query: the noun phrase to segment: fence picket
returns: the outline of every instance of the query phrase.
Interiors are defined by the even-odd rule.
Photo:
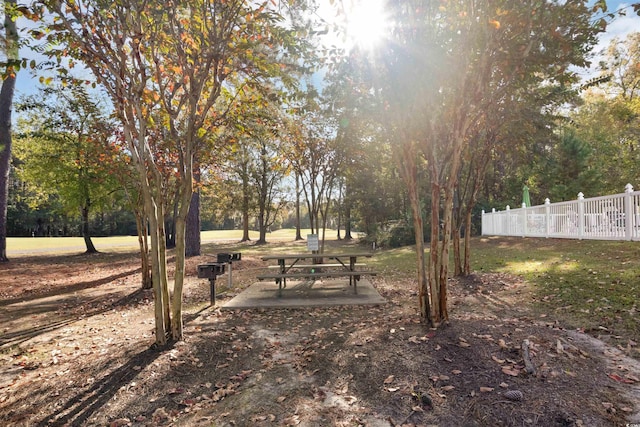
[[[496,235],[530,237],[542,237],[584,239],[615,240],[627,240],[640,241],[640,191],[634,191],[632,184],[627,184],[624,193],[590,198],[585,199],[583,193],[579,193],[577,200],[557,203],[551,203],[547,198],[544,205],[528,207],[524,205],[520,208],[512,209],[507,206],[505,211],[496,211],[494,207],[490,213],[482,212],[482,235]]]

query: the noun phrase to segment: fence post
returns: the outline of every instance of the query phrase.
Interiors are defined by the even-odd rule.
[[[492,232],[493,235],[497,235],[498,234],[495,222],[496,222],[496,212],[495,208],[492,208],[491,220]]]
[[[481,235],[485,236],[485,211],[484,208],[481,212]]]
[[[578,194],[578,239],[581,241],[584,235],[584,223],[585,225],[584,216],[584,195],[581,191]]]
[[[545,224],[546,228],[545,233],[545,237],[548,238],[550,234],[550,223],[551,225],[550,216],[550,199],[546,197],[545,202]]]
[[[522,236],[522,237],[526,237],[528,233],[527,220],[527,208],[526,203],[523,202],[521,208],[522,206],[523,216]]]
[[[506,234],[504,235],[511,236],[511,220],[510,207],[508,204],[506,207]]]
[[[625,239],[629,241],[632,240],[633,234],[634,212],[633,202],[631,194],[634,190],[632,185],[629,182],[625,187],[624,205],[625,209]]]

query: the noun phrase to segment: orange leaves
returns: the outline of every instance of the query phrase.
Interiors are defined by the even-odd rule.
[[[500,29],[500,22],[496,20],[489,20],[489,25],[490,25],[496,29],[496,30]]]
[[[512,376],[518,376],[520,372],[520,368],[514,365],[509,365],[511,366],[503,366],[502,368],[502,372],[507,375]]]

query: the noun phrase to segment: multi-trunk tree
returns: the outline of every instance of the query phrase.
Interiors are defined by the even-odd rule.
[[[482,121],[489,106],[503,103],[517,90],[522,90],[523,82],[532,87],[543,85],[562,87],[575,82],[576,76],[569,69],[570,65],[582,66],[586,64],[585,55],[594,42],[598,30],[590,23],[591,11],[581,2],[570,2],[478,0],[437,3],[425,1],[392,3],[389,11],[391,28],[387,42],[377,58],[372,58],[372,86],[382,97],[383,121],[396,142],[400,172],[407,186],[412,207],[417,241],[420,313],[429,323],[438,324],[448,319],[447,304],[447,286],[454,200],[463,159],[462,155],[478,123]],[[421,230],[422,197],[417,190],[419,173],[427,170],[431,189],[431,240],[428,266],[424,261]]]
[[[294,64],[304,50],[294,28],[283,20],[280,11],[286,6],[278,3],[235,0],[198,0],[154,2],[132,0],[114,1],[91,0],[79,2],[74,0],[54,1],[44,0],[36,3],[45,7],[53,21],[47,36],[49,53],[62,58],[66,55],[85,64],[109,94],[140,181],[146,214],[150,226],[152,271],[155,303],[156,343],[163,346],[168,340],[179,340],[183,337],[182,302],[185,267],[185,225],[193,190],[195,160],[203,150],[209,133],[215,133],[216,117],[229,109],[217,102],[235,97],[220,97],[224,92],[233,93],[239,91],[239,85],[260,85],[262,80],[282,75],[288,64]],[[167,206],[163,166],[170,164],[174,168],[177,193],[175,272],[171,289],[169,285],[164,222]],[[153,134],[162,138],[149,138]]]

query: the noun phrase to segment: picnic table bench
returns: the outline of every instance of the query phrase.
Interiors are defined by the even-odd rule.
[[[377,272],[372,270],[362,269],[366,264],[356,262],[358,258],[370,258],[374,254],[367,252],[365,253],[332,253],[316,254],[310,253],[269,255],[262,257],[263,261],[277,260],[278,264],[267,267],[271,269],[278,269],[276,273],[264,274],[257,276],[258,280],[274,280],[279,286],[277,295],[282,296],[282,289],[286,288],[286,279],[307,279],[349,277],[349,285],[354,287],[354,293],[357,293],[357,283],[363,275],[375,276]],[[313,260],[312,263],[299,263],[306,260]],[[323,263],[326,261],[336,261],[333,263]]]

